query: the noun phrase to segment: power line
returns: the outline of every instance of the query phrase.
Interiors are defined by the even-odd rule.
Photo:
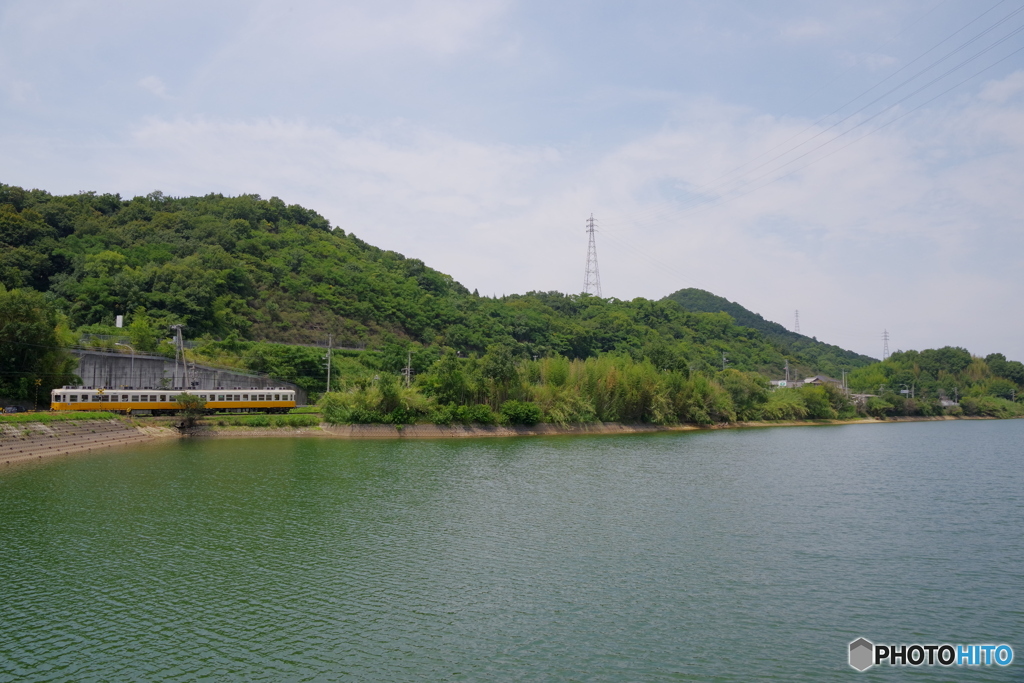
[[[1020,51],[1019,49],[979,70],[933,97],[862,135],[848,143],[817,157],[782,175],[776,175],[781,171],[875,120],[972,61],[976,60],[1018,34],[1024,27],[1020,27],[968,57],[907,95],[853,126],[831,137],[809,150],[753,178],[742,180],[737,178],[730,188],[723,188],[716,196],[695,198],[680,205],[665,201],[631,215],[630,222],[634,225],[641,224],[658,216],[663,220],[676,219],[725,204],[789,177],[837,153],[926,106],[940,97],[996,66]],[[1017,8],[972,36],[866,105],[834,124],[750,170],[763,168],[797,150],[893,93],[908,85],[914,80],[979,40],[1020,13],[1024,8]],[[899,69],[833,111],[835,114],[913,65],[1007,1],[999,1]],[[641,246],[638,240],[621,240],[612,232],[608,232],[609,223],[603,222],[606,238],[690,286],[698,286],[681,275],[676,268],[661,261]],[[747,167],[752,163],[800,136],[833,114],[829,114],[796,135],[718,178],[695,189],[694,192],[710,188],[715,182]]]
[[[872,101],[807,139],[787,149],[748,171],[756,171],[793,152],[830,130],[838,126],[910,83],[914,80],[991,32],[1023,11],[1024,7],[1015,10],[973,36]],[[691,194],[697,194],[704,190],[710,190],[720,180],[736,173],[759,159],[800,136],[866,95],[937,48],[999,6],[1007,0],[1002,0],[933,46],[910,62],[798,133],[781,143],[743,164],[709,182],[692,189]],[[1017,33],[1018,29],[927,84],[921,88],[875,114],[873,118],[896,106],[926,87],[997,46]],[[689,202],[697,206],[713,201],[714,198],[703,198]],[[739,183],[735,190],[758,180],[762,176],[751,181],[734,181]],[[658,211],[656,206],[640,214]],[[718,195],[727,194],[730,190],[722,190]],[[831,139],[840,138],[844,133]],[[667,206],[669,202],[662,202]]]
[[[1023,46],[958,82],[927,100],[869,131],[862,136],[824,154],[791,171],[775,177],[759,185],[750,187],[754,183],[767,177],[835,141],[896,106],[965,64],[975,58],[968,59],[904,98],[900,101],[809,151],[787,162],[779,167],[744,183],[749,188],[727,197],[723,196],[702,199],[688,208],[682,208],[671,211],[677,219],[695,214],[736,200],[789,177],[855,144],[921,109],[929,104],[1024,50]],[[1001,42],[1023,31],[1023,26],[1004,38]],[[615,235],[605,232],[605,237],[615,241]],[[670,271],[674,269],[659,262],[662,267]],[[742,190],[744,185],[739,185],[736,190]],[[655,260],[647,255],[648,260]]]

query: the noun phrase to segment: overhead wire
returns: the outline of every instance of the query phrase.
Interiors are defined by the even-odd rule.
[[[791,176],[800,171],[831,156],[906,117],[1017,54],[1024,48],[1016,50],[981,69],[918,105],[846,144],[804,164],[798,168],[760,184],[755,184],[795,163],[860,128],[902,104],[948,76],[1001,45],[1024,30],[1024,25],[970,56],[886,107],[806,152],[763,174],[739,184],[728,190],[732,197],[724,197],[725,191],[717,197],[705,197],[691,203],[690,207],[674,205],[668,213],[673,214],[675,218],[691,215],[697,211],[721,205]],[[961,44],[883,95],[858,110],[854,115],[903,87],[980,39],[1019,14],[1024,8],[1018,8]],[[609,228],[609,221],[602,221],[603,237],[688,284],[692,284],[682,277],[678,270],[654,257],[631,241],[617,238]],[[1003,3],[999,2],[918,57],[902,69],[917,61],[953,36],[959,33]],[[632,223],[645,222],[648,216],[653,219],[660,212],[663,218],[666,212],[658,207],[650,207],[638,220],[634,213]],[[806,144],[808,139],[784,153],[780,157]],[[865,92],[876,88],[877,84]],[[763,168],[766,163],[755,168]],[[891,78],[898,71],[886,78]],[[844,120],[850,120],[848,115]]]
[[[998,20],[900,83],[848,115],[819,131],[809,138],[791,147],[749,170],[748,172],[756,171],[784,157],[841,125],[905,86],[980,39],[1024,11],[1024,7],[1020,7]],[[903,67],[880,81],[843,105],[794,136],[787,140],[791,141],[873,90],[893,76],[917,61],[951,38],[1006,1],[1002,0],[995,5]],[[717,181],[745,168],[755,161],[786,143],[781,143],[760,155],[711,181],[690,190],[690,194],[699,194],[703,190],[714,189],[714,185]],[[977,53],[954,68],[944,73],[942,77],[993,49],[1018,33],[1019,29]],[[680,208],[678,202],[665,201],[632,215],[634,222],[659,211],[659,206],[671,206],[676,209]],[[705,197],[684,201],[683,204],[704,204],[709,200]],[[920,87],[917,91],[882,110],[883,113],[920,91]],[[927,85],[934,84],[940,78],[931,80]],[[719,194],[724,194],[730,190],[722,189]],[[742,180],[736,180],[740,185],[745,184]]]
[[[934,45],[926,51],[848,101],[824,115],[798,132],[740,165],[695,188],[690,192],[698,192],[703,189],[712,187],[715,183],[736,173],[763,157],[794,140],[823,123],[866,95],[920,60],[959,33],[1007,1],[999,0],[996,4]],[[849,72],[853,67],[851,66],[827,84],[818,90],[819,92],[842,76]],[[908,27],[886,42],[890,42],[910,28]],[[931,9],[928,14],[945,2],[940,2]],[[783,117],[792,112],[797,107],[793,107],[785,113]],[[916,25],[923,17],[911,24]],[[810,96],[801,101],[806,103]]]

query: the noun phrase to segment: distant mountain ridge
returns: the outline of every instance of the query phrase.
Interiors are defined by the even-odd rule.
[[[813,338],[794,332],[775,322],[768,320],[737,303],[698,288],[686,288],[669,295],[664,300],[674,301],[690,312],[716,313],[723,312],[731,316],[738,325],[757,330],[778,346],[786,354],[799,356],[812,362],[813,367],[806,368],[813,371],[834,372],[832,367],[851,366],[864,366],[878,361],[874,358],[819,341]]]

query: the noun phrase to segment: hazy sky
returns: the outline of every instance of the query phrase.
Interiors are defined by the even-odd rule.
[[[92,190],[130,197],[158,189],[169,195],[254,193],[308,206],[367,242],[423,260],[483,294],[582,289],[586,251],[585,220],[592,212],[599,222],[598,248],[604,296],[658,298],[689,285],[708,289],[792,328],[797,308],[803,333],[878,357],[883,328],[891,333],[890,349],[961,345],[982,356],[995,350],[1024,361],[1020,312],[1024,294],[1024,1],[958,0],[567,2],[460,0],[345,2],[5,0],[0,6],[0,182],[64,193]]]

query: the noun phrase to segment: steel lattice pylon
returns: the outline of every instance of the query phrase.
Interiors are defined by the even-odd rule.
[[[584,293],[596,295],[598,297],[602,297],[600,278],[596,249],[595,232],[595,220],[592,213],[590,217],[587,221],[587,231],[589,235],[588,251],[584,284]]]

